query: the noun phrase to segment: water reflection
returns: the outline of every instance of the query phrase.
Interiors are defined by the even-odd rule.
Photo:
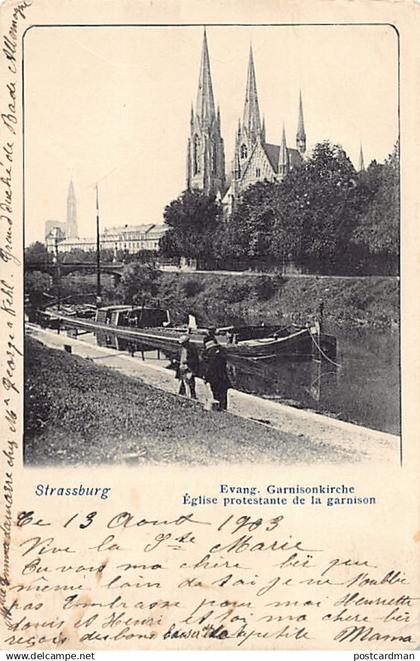
[[[347,330],[339,329],[327,329],[336,336],[338,341],[337,367],[329,362],[304,361],[280,358],[256,361],[236,357],[229,360],[229,370],[232,383],[236,389],[268,398],[330,414],[341,419],[355,422],[373,428],[398,434],[400,429],[399,335],[397,331],[380,332],[362,328]],[[138,344],[103,333],[97,333],[98,344],[133,353],[153,351],[156,357],[156,349],[149,345]],[[169,352],[159,352],[166,366],[173,366],[177,355]]]

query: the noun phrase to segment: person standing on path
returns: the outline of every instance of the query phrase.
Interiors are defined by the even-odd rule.
[[[218,410],[227,410],[227,393],[231,385],[228,374],[226,360],[223,348],[219,344],[211,328],[203,341],[204,347],[202,358],[203,364],[203,377],[205,382],[209,383],[214,399],[218,404]]]
[[[195,378],[198,374],[199,368],[199,361],[197,351],[195,347],[190,341],[189,335],[182,335],[179,341],[181,348],[177,377],[180,380],[179,393],[177,394],[185,396],[188,392],[190,399],[197,399],[195,383]]]

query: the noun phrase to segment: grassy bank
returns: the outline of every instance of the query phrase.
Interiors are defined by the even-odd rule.
[[[236,323],[257,324],[263,321],[268,324],[284,319],[300,323],[314,318],[322,300],[324,304],[324,319],[329,324],[347,326],[364,325],[377,328],[387,328],[399,319],[399,282],[396,278],[376,277],[351,278],[310,276],[306,277],[260,276],[253,274],[226,275],[210,273],[163,273],[161,279],[159,296],[162,303],[171,309],[177,321],[183,321],[187,312],[195,313],[202,324],[215,324]]]
[[[320,301],[324,301],[324,319],[328,324],[344,326],[366,326],[376,328],[387,328],[399,318],[399,282],[397,278],[375,276],[363,277],[315,276],[299,277],[247,274],[224,274],[210,273],[162,273],[157,297],[163,305],[169,308],[176,322],[183,322],[189,312],[194,313],[203,324],[220,325],[232,323],[257,324],[263,320],[267,323],[277,323],[282,319],[301,323],[313,318],[317,313]],[[96,278],[94,274],[81,276],[72,274],[63,278],[63,296],[72,292],[88,292],[93,298],[96,290]],[[116,291],[110,277],[103,273],[103,296],[105,304],[121,302],[116,296]]]
[[[280,463],[341,461],[340,453],[327,445],[311,442],[309,438],[284,433],[225,413],[204,411],[200,404],[164,392],[146,384],[141,380],[125,376],[105,367],[100,367],[88,360],[46,347],[32,338],[27,338],[25,350],[25,462],[32,464],[116,463],[124,460],[124,456],[132,454],[141,462],[167,463],[172,462],[190,463],[253,462],[276,461]]]

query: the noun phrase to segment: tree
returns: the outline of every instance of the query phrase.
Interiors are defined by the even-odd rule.
[[[245,191],[237,208],[230,218],[219,226],[218,236],[214,239],[218,258],[230,258],[250,260],[264,260],[271,255],[272,236],[276,210],[276,199],[278,195],[279,183],[264,181],[251,186]]]
[[[25,294],[28,298],[31,305],[35,308],[40,307],[47,300],[44,294],[50,291],[52,284],[52,279],[50,275],[39,271],[34,271],[30,272],[25,272],[24,281]]]
[[[118,288],[118,293],[122,298],[125,304],[140,305],[149,298],[153,299],[157,296],[159,289],[160,272],[151,264],[132,263],[125,266],[123,272]]]
[[[357,184],[357,176],[353,166],[342,148],[327,141],[316,145],[310,158],[298,168],[291,171],[281,183],[275,217],[273,249],[277,254],[287,251],[294,257],[307,264],[312,270],[324,272],[334,272],[345,250],[354,227],[355,219],[352,209],[353,191]]]
[[[353,238],[354,243],[366,251],[374,259],[378,257],[384,268],[395,272],[398,268],[399,248],[400,189],[399,184],[399,150],[397,142],[393,151],[380,169],[371,172],[371,166],[367,171],[368,181],[373,191],[364,208],[360,210],[358,226],[354,229]]]
[[[170,227],[160,241],[160,254],[169,257],[185,257],[194,259],[203,264],[213,257],[212,247],[214,235],[217,229],[221,215],[221,207],[214,197],[209,196],[195,189],[190,191],[184,191],[178,198],[167,205],[164,211],[164,222]]]
[[[45,244],[39,241],[36,241],[31,244],[25,249],[25,261],[35,264],[45,264],[48,260],[48,253]]]

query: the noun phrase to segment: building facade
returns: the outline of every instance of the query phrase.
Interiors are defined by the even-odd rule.
[[[151,223],[142,225],[128,225],[105,228],[100,237],[100,248],[116,251],[126,251],[132,254],[142,250],[155,251],[159,250],[159,241],[168,227],[162,224]],[[73,182],[71,180],[67,197],[67,222],[53,221],[46,221],[45,226],[45,244],[49,252],[69,252],[73,250],[96,251],[96,237],[79,237],[77,227],[77,204]]]
[[[187,148],[187,189],[198,188],[209,194],[214,194],[222,200],[227,215],[231,214],[245,189],[259,181],[281,181],[288,172],[302,163],[306,153],[306,137],[304,121],[302,95],[299,96],[298,117],[295,148],[288,147],[284,123],[279,144],[273,144],[266,141],[265,121],[261,120],[252,47],[250,48],[244,106],[242,116],[239,120],[234,142],[234,156],[230,172],[226,177],[225,168],[223,140],[221,134],[220,111],[215,111],[207,38],[206,32],[204,32],[196,110],[191,109],[190,132]]]
[[[165,225],[149,224],[147,225],[127,225],[120,227],[106,228],[100,236],[100,248],[115,251],[125,251],[131,254],[134,254],[142,250],[155,251],[159,250],[159,240],[164,234],[167,228]],[[96,237],[76,238],[66,238],[58,243],[58,252],[70,252],[77,249],[87,251],[96,250]]]

